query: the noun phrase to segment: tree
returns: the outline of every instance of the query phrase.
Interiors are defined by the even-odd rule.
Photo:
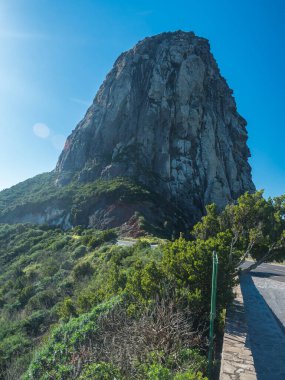
[[[227,232],[231,234],[230,250],[229,261],[235,260],[234,265],[238,268],[249,256],[256,261],[242,272],[247,272],[255,268],[263,262],[271,260],[281,260],[285,258],[285,195],[267,200],[263,197],[263,191],[258,191],[254,193],[247,192],[238,199],[236,203],[228,205],[219,215],[214,205],[207,206],[206,210],[207,214],[202,219],[193,229],[193,235],[197,238],[205,240],[222,232]]]

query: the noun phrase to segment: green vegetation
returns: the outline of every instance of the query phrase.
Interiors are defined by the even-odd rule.
[[[22,203],[31,202],[35,195],[36,198],[45,197],[51,196],[50,192],[52,187],[52,183],[55,178],[54,173],[44,173],[22,182],[8,189],[4,190],[0,192],[0,205],[1,213],[5,212],[8,207],[12,208]]]
[[[44,201],[46,203],[56,200],[71,201],[73,205],[79,206],[84,204],[86,201],[90,201],[91,197],[95,197],[103,193],[109,195],[119,195],[123,198],[128,200],[135,199],[138,197],[142,198],[148,195],[148,191],[137,185],[128,179],[119,177],[111,180],[96,180],[98,181],[83,184],[75,180],[71,180],[68,185],[62,186],[56,185],[57,175],[53,172],[38,175],[33,178],[29,179],[10,188],[0,192],[0,209],[2,216],[22,205],[29,207],[40,204]]]
[[[132,217],[127,213],[131,210],[140,227],[153,235],[167,238],[185,229],[185,222],[183,218],[183,212],[175,207],[160,195],[138,184],[133,179],[119,177],[107,180],[101,180],[85,183],[79,182],[75,174],[66,185],[59,186],[56,172],[42,174],[0,192],[0,223],[18,223],[27,222],[36,223],[40,220],[44,223],[46,215],[50,215],[50,224],[61,224],[64,228],[79,225],[86,227],[95,222],[96,228],[103,229],[109,227],[105,225],[104,214],[111,209],[118,209],[118,221],[126,212],[127,219]],[[99,215],[92,215],[98,210]],[[171,221],[175,215],[175,222]]]
[[[266,200],[263,196],[263,191],[259,191],[253,194],[246,193],[238,199],[237,203],[229,205],[219,214],[215,205],[209,205],[207,208],[207,215],[193,228],[193,234],[196,239],[206,239],[217,236],[221,233],[229,232],[231,234],[230,255],[231,260],[237,266],[241,263],[248,257],[254,258],[255,262],[248,270],[254,269],[258,265],[265,261],[270,261],[274,260],[282,262],[285,256],[285,195]]]
[[[91,208],[98,202],[98,198],[103,194],[107,200],[112,199],[131,202],[131,201],[149,199],[150,195],[149,191],[141,187],[130,180],[125,178],[117,178],[110,180],[98,180],[94,182],[83,184],[73,180],[67,185],[63,186],[56,185],[56,174],[53,172],[42,174],[14,186],[9,189],[0,192],[0,219],[9,219],[28,213],[38,212],[49,206],[65,208],[71,210],[72,224],[77,225],[83,220],[86,213]]]
[[[93,258],[89,244],[112,242],[116,236],[114,231],[101,231],[75,229],[71,231],[65,232],[57,228],[52,228],[45,226],[15,225],[0,225],[0,353],[0,368],[3,374],[6,369],[18,368],[20,359],[22,367],[29,362],[31,350],[37,343],[39,338],[43,338],[48,331],[50,326],[59,320],[59,304],[72,295],[76,286],[83,286],[92,273],[92,262]],[[76,279],[80,278],[80,282]]]
[[[192,229],[192,240],[187,240],[182,237],[172,242],[158,241],[159,245],[154,249],[149,245],[153,240],[143,239],[131,247],[120,247],[114,244],[116,237],[116,230],[101,231],[79,227],[64,231],[54,227],[17,224],[0,224],[0,379],[42,380],[47,379],[155,379],[180,380],[205,378],[211,277],[212,251],[217,250],[219,257],[219,266],[216,332],[221,327],[225,306],[232,300],[232,291],[238,266],[249,254],[258,261],[275,259],[282,261],[285,256],[285,197],[265,200],[260,192],[241,196],[236,204],[227,206],[220,214],[214,205],[207,206],[207,215]],[[109,183],[111,195],[118,187],[118,183]],[[86,198],[77,195],[77,205]],[[88,195],[89,184],[83,187]],[[101,191],[99,182],[96,188]]]
[[[118,247],[113,244],[114,231],[97,231],[78,228],[68,231],[42,226],[16,225],[0,225],[1,245],[1,260],[0,285],[1,292],[0,359],[2,378],[16,376],[25,371],[30,362],[32,352],[34,357],[26,374],[26,379],[39,379],[50,378],[67,379],[88,376],[94,371],[113,370],[124,378],[152,378],[157,371],[167,374],[169,380],[179,375],[193,376],[200,371],[205,372],[205,357],[206,341],[204,336],[192,333],[199,329],[203,330],[207,321],[209,290],[209,279],[212,244],[203,246],[204,252],[196,256],[195,243],[186,242],[183,238],[152,250],[147,242],[138,242],[134,247]],[[222,309],[230,293],[230,284],[227,293],[220,300]],[[200,267],[205,267],[203,287],[200,283]],[[181,265],[186,268],[181,274],[176,268]],[[180,253],[177,257],[173,257],[174,252]],[[141,338],[145,342],[138,345]],[[187,270],[187,263],[192,263]],[[221,276],[220,281],[227,281]],[[129,358],[125,359],[127,351]]]

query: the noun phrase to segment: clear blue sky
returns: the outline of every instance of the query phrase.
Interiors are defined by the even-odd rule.
[[[239,112],[248,120],[249,145],[252,155],[250,160],[253,170],[253,179],[258,189],[265,188],[266,195],[275,196],[285,192],[285,0],[178,0],[174,1],[88,0],[0,0],[0,190],[34,175],[54,168],[64,140],[84,115],[98,88],[118,55],[145,37],[165,31],[183,30],[188,31],[192,30],[198,35],[209,39],[212,51],[224,76],[233,90]]]

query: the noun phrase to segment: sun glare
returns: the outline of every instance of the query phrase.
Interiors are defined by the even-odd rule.
[[[42,123],[35,123],[33,127],[33,131],[34,133],[37,137],[45,139],[45,138],[49,137],[50,133],[50,130],[48,126]]]

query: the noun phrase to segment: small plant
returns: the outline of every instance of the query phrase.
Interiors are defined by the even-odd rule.
[[[121,375],[119,370],[112,365],[112,364],[104,362],[99,362],[101,363],[94,363],[86,365],[85,366],[82,373],[79,378],[79,380],[95,380],[93,379],[102,380],[119,380],[123,379]]]

